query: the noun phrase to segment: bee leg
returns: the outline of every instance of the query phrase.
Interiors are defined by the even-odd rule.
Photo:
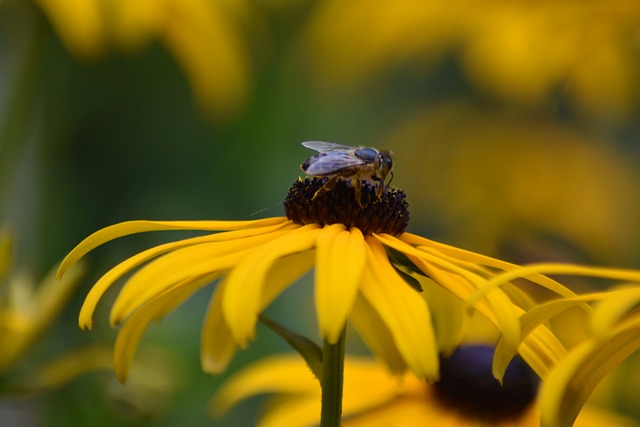
[[[372,175],[372,179],[375,183],[376,187],[376,200],[380,200],[383,192],[385,188],[385,184],[383,180],[378,177],[374,175],[373,177]]]
[[[380,200],[385,189],[385,187],[384,183],[381,183],[377,185],[376,195],[378,201],[379,200]]]
[[[336,175],[334,175],[319,189],[316,191],[311,200],[314,201],[317,197],[326,192],[330,191],[334,188],[338,181],[339,177]]]
[[[362,183],[358,177],[354,176],[351,181],[351,185],[354,189],[354,192],[355,198],[359,208],[363,208],[362,201],[362,195],[361,191]]]

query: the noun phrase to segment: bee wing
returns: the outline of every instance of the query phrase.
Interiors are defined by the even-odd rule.
[[[303,171],[310,175],[317,175],[319,176],[332,174],[346,168],[364,164],[364,160],[346,153],[340,152],[329,152],[316,155],[303,164]]]
[[[353,150],[354,147],[329,142],[317,141],[306,141],[301,143],[305,147],[316,151],[320,153],[327,153],[335,151],[344,151]]]

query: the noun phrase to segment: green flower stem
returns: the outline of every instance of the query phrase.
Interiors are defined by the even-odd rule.
[[[341,423],[343,387],[344,361],[346,334],[344,328],[339,339],[335,344],[331,344],[325,339],[323,342],[323,363],[321,383],[322,389],[321,416],[321,427],[339,427]]]

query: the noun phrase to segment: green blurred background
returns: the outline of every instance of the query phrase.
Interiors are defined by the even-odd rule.
[[[4,0],[0,2],[0,220],[13,228],[16,239],[13,268],[26,268],[39,279],[79,241],[97,229],[128,219],[251,219],[283,215],[282,202],[290,184],[300,175],[299,164],[311,154],[299,142],[312,139],[391,149],[395,153],[394,185],[407,190],[412,216],[408,231],[514,262],[557,260],[640,268],[640,166],[640,2],[622,0],[533,2],[525,1],[402,1],[120,0]],[[137,359],[158,375],[141,375],[139,386],[121,387],[110,370],[87,374],[48,394],[19,399],[7,392],[0,402],[0,425],[41,426],[100,425],[253,425],[259,400],[247,402],[220,421],[207,416],[207,402],[228,373],[215,378],[200,372],[199,333],[211,286],[148,331]],[[157,233],[118,240],[90,254],[90,269],[67,308],[15,369],[24,371],[93,341],[112,345],[115,334],[108,326],[108,302],[101,304],[93,332],[80,332],[75,319],[88,288],[108,267],[146,247],[180,237],[180,233]],[[273,316],[313,336],[316,332],[309,276],[268,309]],[[288,349],[272,332],[260,328],[257,340],[233,361],[232,371],[263,355]],[[632,392],[612,379],[603,399],[625,412],[640,417]],[[619,371],[640,379],[636,361],[631,360]],[[597,285],[576,281],[578,290]]]

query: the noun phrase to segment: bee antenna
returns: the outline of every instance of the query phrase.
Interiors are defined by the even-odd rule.
[[[394,177],[393,171],[390,171],[391,178],[387,184],[387,188],[388,188]]]

